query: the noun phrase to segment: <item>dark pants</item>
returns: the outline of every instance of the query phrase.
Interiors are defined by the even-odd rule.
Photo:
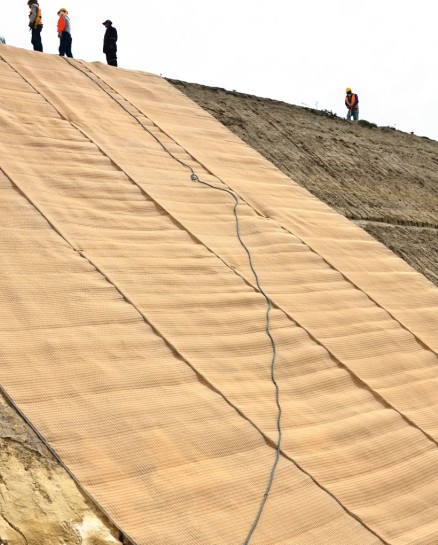
[[[43,47],[41,39],[41,36],[42,26],[39,26],[35,28],[32,28],[32,37],[31,42],[35,51],[38,51],[43,52]]]
[[[60,42],[59,51],[59,55],[62,56],[66,55],[68,57],[73,58],[72,52],[71,47],[72,49],[72,37],[70,33],[64,31],[61,35]]]
[[[107,64],[113,66],[117,67],[118,66],[117,61],[117,53],[115,52],[109,52],[111,53],[106,53]]]

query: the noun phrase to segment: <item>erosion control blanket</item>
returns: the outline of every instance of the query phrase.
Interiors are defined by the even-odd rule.
[[[277,353],[275,372],[280,390],[283,435],[281,456],[266,506],[250,542],[256,545],[436,545],[438,541],[438,426],[437,289],[373,239],[290,180],[167,82],[156,76],[4,47],[0,51],[0,273],[1,387],[84,489],[120,529],[139,545],[227,545],[244,543],[262,501],[276,453],[278,409],[271,374],[272,345],[266,331],[266,292],[272,302],[270,326]],[[235,198],[240,237],[248,246],[259,285],[236,233]]]

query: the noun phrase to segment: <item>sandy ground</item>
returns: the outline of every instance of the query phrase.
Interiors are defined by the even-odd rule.
[[[178,82],[172,82],[292,178],[340,212],[358,223],[438,285],[438,251],[436,242],[438,223],[438,143],[385,128],[379,128],[362,124],[352,125],[324,113],[237,93]],[[0,394],[0,545],[109,545],[123,542],[123,538],[80,491],[73,480],[4,398]]]
[[[121,543],[119,534],[98,512],[91,502],[84,497],[73,480],[53,457],[30,428],[7,402],[4,397],[0,395],[0,545],[113,545]]]
[[[438,142],[394,130],[388,127],[378,127],[367,122],[349,123],[326,112],[299,107],[276,101],[199,85],[170,80],[176,86],[294,180],[342,214],[353,220],[438,286]]]

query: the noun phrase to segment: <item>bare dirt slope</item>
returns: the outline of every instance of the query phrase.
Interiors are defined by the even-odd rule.
[[[310,109],[217,88],[170,80],[177,87],[285,173],[342,214],[356,222],[434,283],[438,285],[438,142],[362,121],[357,124],[351,124],[327,112]]]

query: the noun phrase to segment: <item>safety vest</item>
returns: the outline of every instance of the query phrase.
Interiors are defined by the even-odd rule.
[[[67,32],[67,33],[71,33],[71,26],[70,19],[66,13],[62,13],[59,18],[58,23],[58,33]]]
[[[356,100],[356,94],[353,94],[353,92],[350,99],[347,94],[346,97],[346,101],[347,105],[351,110],[351,108],[356,109],[358,108],[358,104],[355,104]]]
[[[40,8],[38,4],[36,4],[38,7],[38,12],[35,20],[33,24],[34,29],[35,28],[43,25],[42,20],[42,13]],[[32,13],[32,8],[31,10],[31,15]]]

